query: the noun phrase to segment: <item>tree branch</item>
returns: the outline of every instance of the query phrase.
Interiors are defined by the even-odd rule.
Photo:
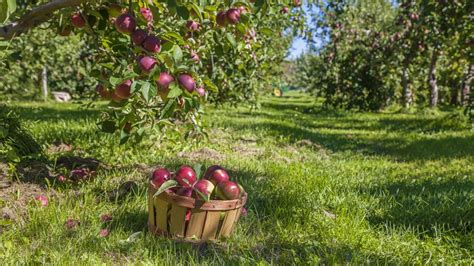
[[[55,11],[68,7],[77,6],[86,1],[87,0],[52,0],[52,1],[34,8],[29,12],[21,17],[19,20],[8,25],[2,26],[0,28],[0,38],[3,39],[8,40],[23,33],[31,28],[33,28],[50,19]]]

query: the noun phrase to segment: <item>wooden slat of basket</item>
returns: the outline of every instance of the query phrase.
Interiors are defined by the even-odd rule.
[[[170,203],[178,205],[182,207],[193,209],[196,208],[207,211],[225,211],[242,207],[246,201],[246,194],[242,199],[232,200],[209,200],[211,201],[198,200],[191,198],[177,195],[171,192],[166,192],[160,194],[158,197]]]
[[[206,211],[198,210],[199,209],[194,209],[191,214],[191,218],[188,225],[186,232],[186,237],[189,238],[195,237],[200,238],[202,234],[205,220],[206,218]]]
[[[204,240],[214,239],[216,238],[216,234],[219,224],[220,216],[220,212],[218,211],[207,211],[207,213],[202,235],[201,239]]]
[[[242,213],[242,211],[243,207],[242,207],[238,209],[237,208],[237,213],[234,223],[234,227],[235,225],[235,223],[236,225]]]
[[[240,209],[236,209],[234,210],[228,211],[225,216],[218,238],[223,237],[227,237],[229,236],[231,232],[235,221],[239,211],[240,211]]]
[[[185,220],[186,212],[187,208],[181,207],[175,204],[172,204],[170,212],[171,213],[170,218],[170,232],[172,235],[179,236],[184,236],[185,230]]]
[[[156,191],[157,190],[151,187],[148,191],[148,225],[151,226],[155,227],[155,216],[154,201],[153,196]]]
[[[167,232],[167,227],[169,203],[157,197],[156,196],[154,200],[155,214],[155,218],[156,228],[162,232]]]

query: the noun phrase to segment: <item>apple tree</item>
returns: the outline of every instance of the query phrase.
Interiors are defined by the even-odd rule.
[[[0,39],[9,40],[39,26],[55,30],[61,36],[75,35],[90,40],[94,55],[94,66],[89,75],[98,81],[96,88],[98,95],[109,102],[109,112],[103,114],[100,125],[104,132],[120,132],[122,143],[131,137],[138,139],[142,137],[146,129],[164,130],[168,126],[182,125],[189,137],[201,133],[199,116],[202,111],[201,105],[205,100],[217,103],[251,101],[271,82],[272,67],[283,60],[293,33],[303,29],[304,17],[300,13],[301,1],[189,1],[185,0],[175,1],[140,0],[120,1],[92,1],[76,0],[26,1],[1,0],[0,23],[4,22],[0,29]]]

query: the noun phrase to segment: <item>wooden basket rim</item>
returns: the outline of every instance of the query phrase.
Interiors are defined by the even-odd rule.
[[[243,207],[247,200],[247,195],[246,191],[243,196],[239,199],[231,200],[213,200],[205,201],[201,199],[196,199],[188,197],[178,195],[171,190],[167,190],[157,196],[159,198],[169,203],[175,204],[179,206],[187,208],[203,210],[208,211],[223,211],[232,210]],[[149,182],[149,189],[156,191],[157,189]]]

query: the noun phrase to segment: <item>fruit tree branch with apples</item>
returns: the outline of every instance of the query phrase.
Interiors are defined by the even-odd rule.
[[[108,111],[103,113],[99,126],[104,132],[119,133],[122,144],[130,139],[140,140],[148,130],[158,130],[163,133],[167,128],[179,128],[185,136],[194,138],[203,135],[200,117],[203,102],[226,103],[253,102],[261,91],[269,89],[279,75],[276,66],[284,59],[293,35],[304,32],[304,15],[299,1],[288,1],[284,3],[268,3],[264,1],[240,1],[231,3],[223,1],[159,1],[104,1],[54,0],[34,6],[28,3],[19,8],[14,1],[6,1],[7,6],[0,11],[0,22],[6,25],[0,27],[0,38],[9,40],[39,25],[57,30],[57,34],[66,38],[71,34],[79,35],[81,39],[88,40],[96,49],[91,51],[94,61],[94,69],[88,74],[97,80],[95,99],[109,100]]]
[[[9,40],[16,36],[18,36],[23,33],[30,29],[39,25],[47,21],[52,18],[51,14],[59,10],[64,8],[78,6],[82,3],[87,2],[84,0],[54,0],[34,8],[30,11],[22,16],[19,20],[11,23],[7,25],[0,27],[0,38],[7,40]]]

